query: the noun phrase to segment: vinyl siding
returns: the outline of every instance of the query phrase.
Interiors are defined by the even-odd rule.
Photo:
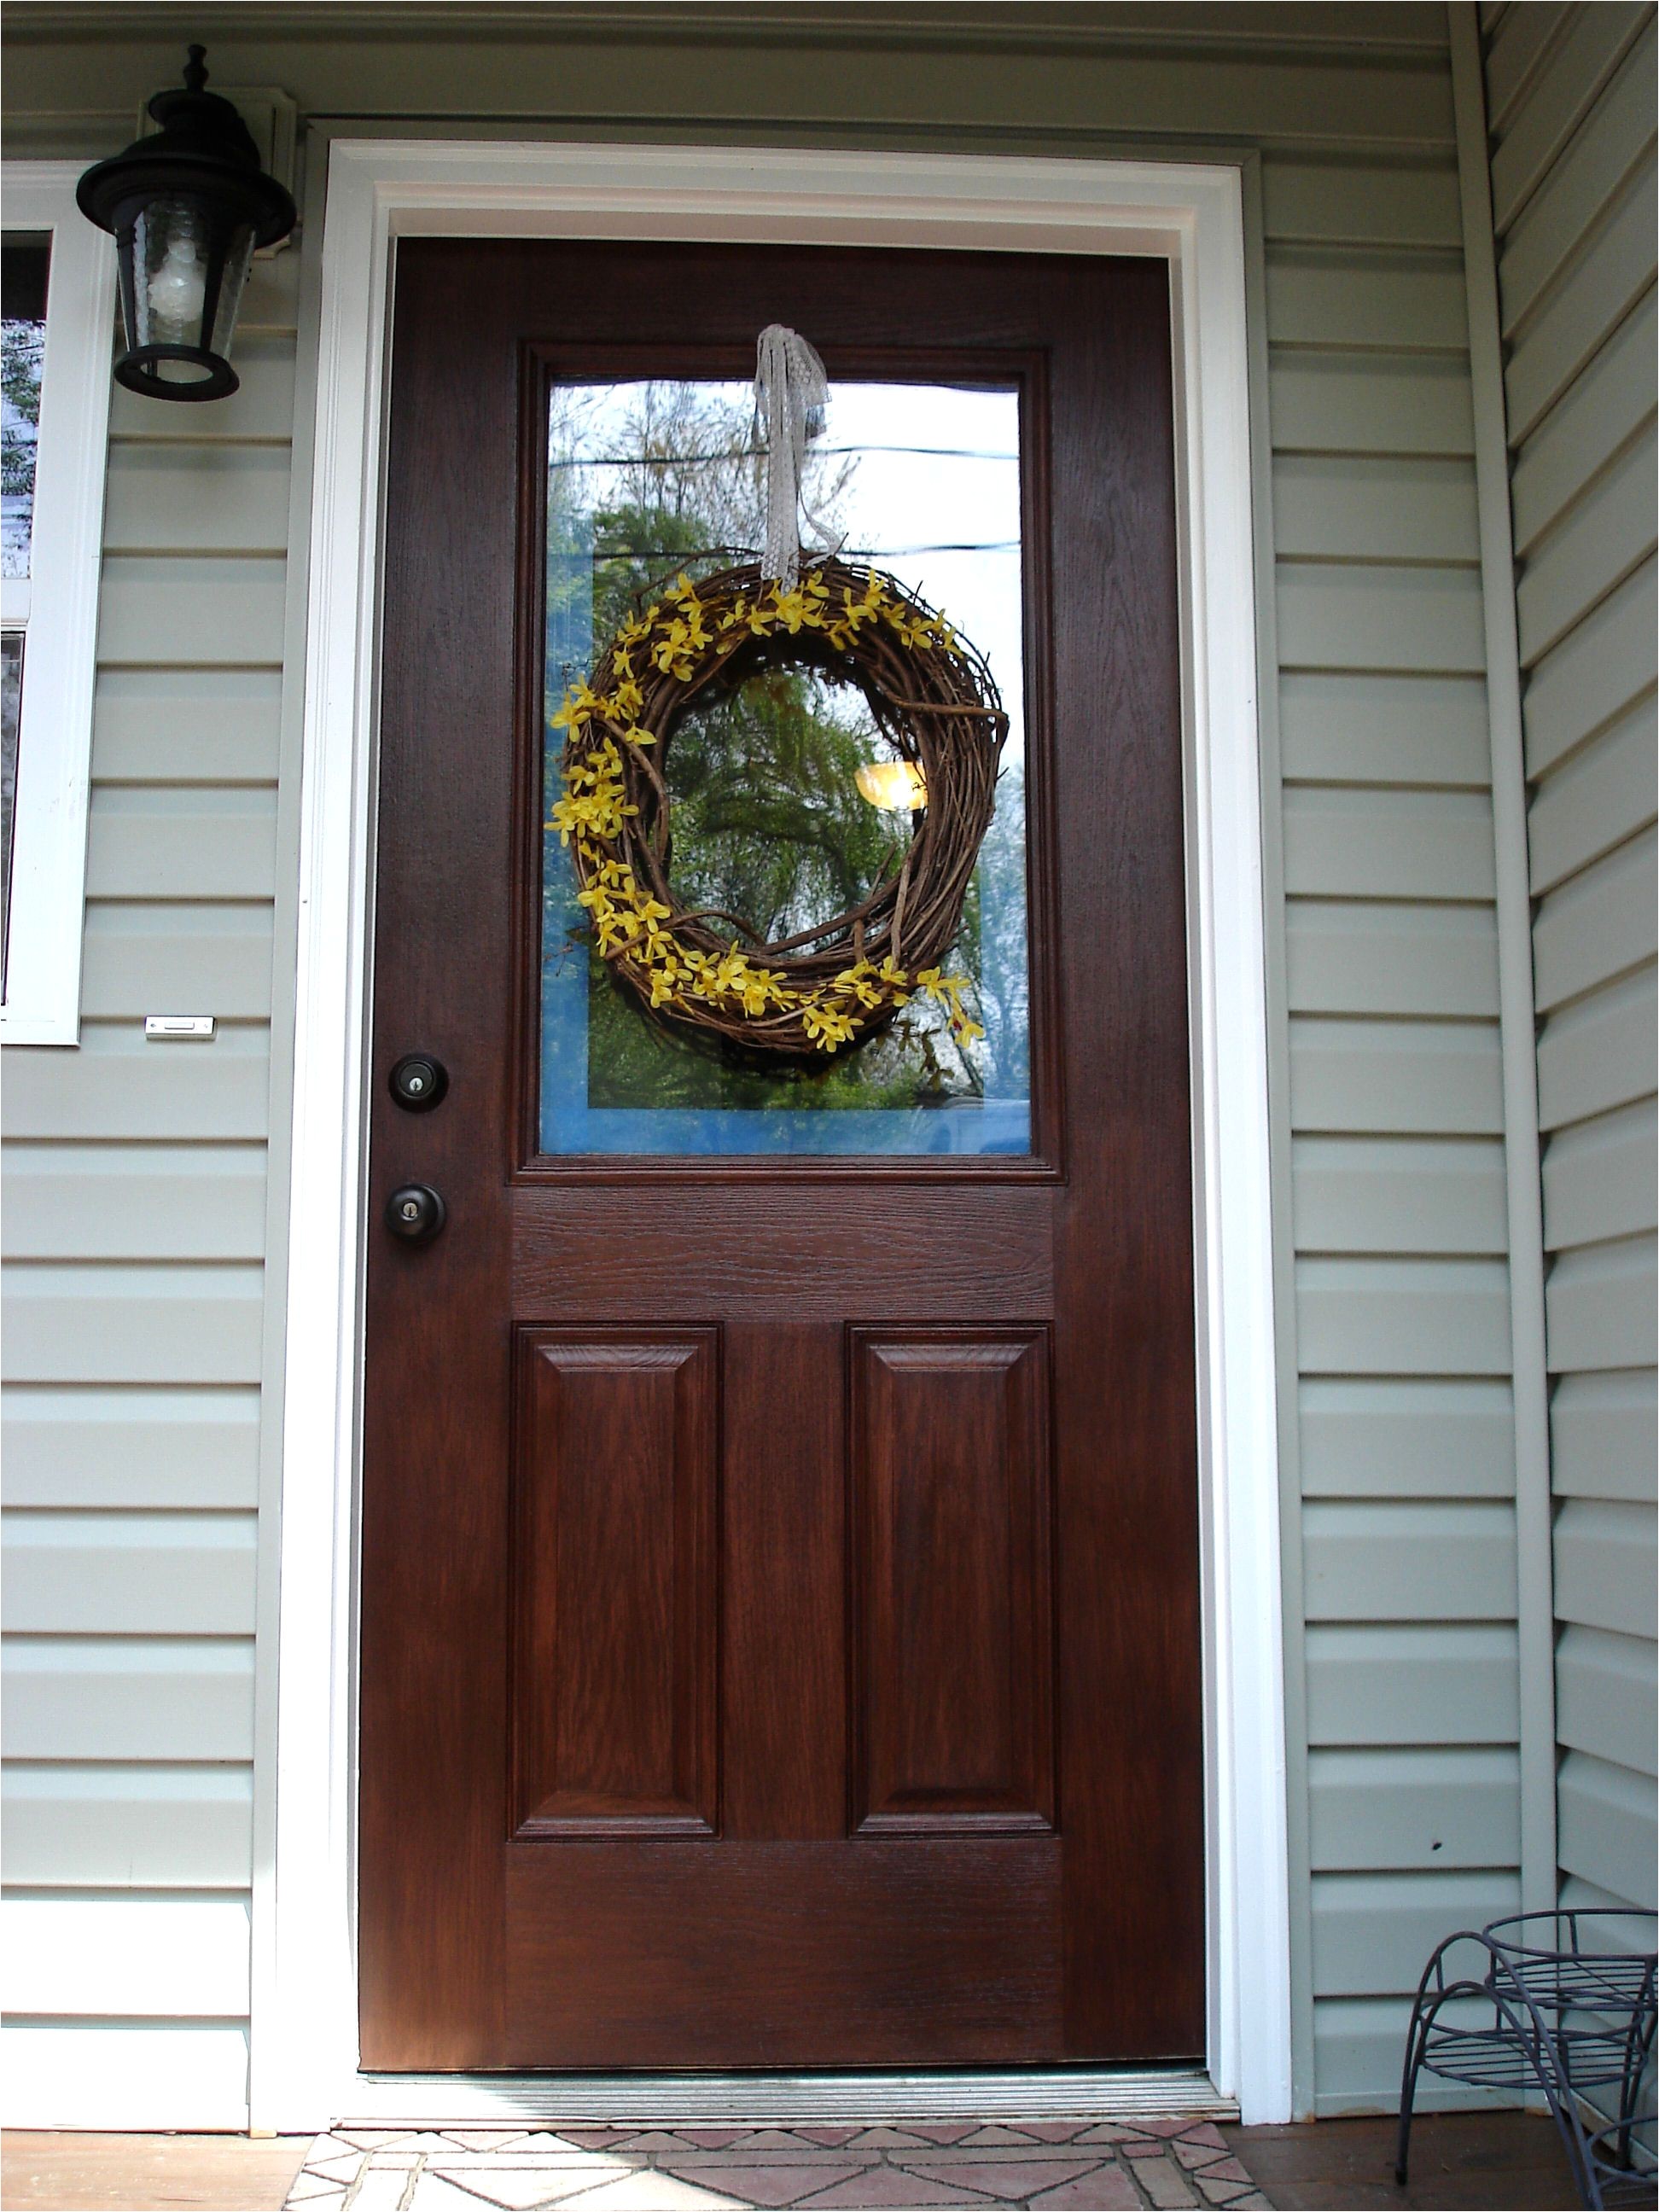
[[[244,391],[222,409],[164,408],[115,391],[109,448],[79,1050],[9,1053],[5,1084],[5,1803],[9,2109],[46,2123],[93,2117],[118,2126],[234,2124],[246,2104],[254,1734],[254,1644],[275,843],[297,256],[256,267],[238,352]],[[143,1015],[212,1012],[220,1025],[211,1045],[146,1045]]]
[[[1511,6],[1488,26],[1486,66],[1506,380],[1527,758],[1545,1226],[1557,1613],[1558,1853],[1564,1899],[1653,1905],[1655,1900],[1655,21],[1647,6]]]
[[[1514,1904],[1519,1848],[1512,1438],[1492,830],[1460,209],[1445,16],[1437,4],[1063,8],[788,9],[787,40],[767,10],[634,10],[621,40],[608,10],[576,7],[458,37],[456,18],[333,33],[313,14],[284,36],[205,10],[217,82],[283,85],[307,114],[477,129],[477,118],[654,135],[1086,154],[1237,146],[1260,153],[1283,787],[1267,791],[1285,854],[1267,929],[1285,977],[1299,1405],[1305,1513],[1290,1503],[1285,1540],[1306,1579],[1306,1742],[1309,1856],[1292,1868],[1296,1942],[1313,1988],[1298,2096],[1328,2112],[1390,2103],[1409,1996],[1434,1939]],[[291,361],[288,255],[271,265],[235,401],[201,411],[118,403],[110,495],[85,1046],[22,1063],[8,1107],[22,1167],[17,1289],[33,1559],[58,1559],[19,1644],[39,1725],[18,1742],[28,1904],[110,1911],[169,1897],[208,1913],[203,1854],[229,1875],[240,1833],[228,1796],[167,1879],[167,1821],[131,1777],[141,1765],[187,1824],[211,1776],[243,1771],[252,1611],[246,1557],[259,1387],[259,1254],[247,1242],[267,1113],[265,1041]],[[118,21],[83,39],[16,7],[5,97],[15,149],[98,152],[125,137],[137,94],[175,70],[172,46]],[[125,2045],[112,1988],[56,2004],[46,1974],[21,2073],[38,2085],[55,2060],[126,2048],[148,2081],[164,2029],[134,2016]],[[211,1616],[179,1635],[102,1616],[163,1545],[174,1618],[219,1592]],[[144,1048],[136,1024],[161,1002],[230,1017],[212,1048]],[[234,2069],[195,1990],[176,1992],[179,2045],[222,2094]],[[117,1230],[83,1187],[99,1176],[131,1215]],[[93,1818],[111,1823],[102,1857],[71,1832]],[[129,1892],[101,1872],[127,1854]]]

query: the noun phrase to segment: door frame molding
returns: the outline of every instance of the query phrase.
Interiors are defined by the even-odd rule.
[[[1291,2012],[1275,1313],[1252,430],[1242,159],[1189,162],[772,148],[333,137],[317,134],[312,150],[329,161],[321,247],[308,252],[301,320],[319,336],[310,472],[296,468],[294,544],[308,544],[304,610],[295,1024],[285,1284],[271,1287],[281,1319],[280,1528],[260,1607],[275,1632],[273,1775],[255,1891],[251,2120],[288,2130],[407,2108],[410,2089],[358,2072],[355,1945],[357,1595],[369,951],[372,936],[380,576],[392,266],[398,237],[433,234],[745,240],[1150,255],[1170,264],[1180,535],[1206,1741],[1208,2063],[1215,2088],[1255,2123],[1291,2114]],[[437,2101],[472,2109],[486,2084],[477,2076]]]

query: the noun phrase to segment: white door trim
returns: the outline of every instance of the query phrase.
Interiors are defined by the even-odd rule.
[[[1291,2112],[1289,1925],[1256,642],[1241,173],[1235,166],[711,147],[335,140],[329,152],[312,483],[298,888],[299,944],[287,1278],[272,1917],[255,1977],[252,2116],[255,2125],[300,2129],[375,2110],[378,2088],[356,2066],[354,1905],[357,1500],[365,1184],[363,1109],[372,918],[379,579],[377,574],[392,241],[420,234],[801,241],[1152,255],[1171,268],[1182,593],[1208,1828],[1209,2068],[1249,2122],[1282,2121]]]

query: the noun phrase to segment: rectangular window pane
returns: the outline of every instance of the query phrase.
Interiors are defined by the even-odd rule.
[[[545,1154],[1029,1154],[1030,1121],[1018,391],[1012,387],[835,382],[823,434],[809,450],[806,495],[845,561],[884,571],[931,605],[984,657],[1010,719],[993,817],[943,970],[966,979],[960,1003],[983,1037],[953,1032],[948,1000],[920,991],[888,1026],[821,1060],[769,1059],[652,1014],[600,957],[560,836],[544,836],[540,1145]],[[855,907],[896,865],[915,829],[898,763],[860,691],[821,670],[776,665],[688,708],[657,761],[672,799],[672,886],[681,903],[731,916],[733,944],[775,943]],[[624,622],[682,572],[695,581],[754,556],[764,477],[754,447],[750,386],[730,382],[594,383],[556,386],[550,412],[544,819],[560,799],[565,732],[552,719]]]
[[[0,250],[0,573],[9,579],[29,575],[37,444],[45,344],[49,241],[9,234]]]
[[[0,633],[0,1002],[5,999],[13,850],[24,635],[16,630]]]

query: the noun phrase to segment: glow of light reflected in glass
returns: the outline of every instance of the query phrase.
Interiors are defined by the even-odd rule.
[[[854,780],[860,796],[873,807],[880,811],[915,812],[927,806],[926,781],[919,767],[908,760],[867,763],[859,768]]]
[[[204,301],[205,270],[196,240],[188,232],[175,231],[167,241],[165,258],[150,280],[149,296],[152,313],[172,342],[188,343],[196,336]]]

